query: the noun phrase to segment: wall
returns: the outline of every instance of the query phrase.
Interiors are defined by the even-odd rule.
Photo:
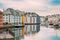
[[[3,15],[4,14],[0,13],[0,26],[3,26]]]
[[[37,23],[40,23],[40,16],[37,16],[37,21],[36,19]],[[37,32],[41,31],[40,30],[40,24],[38,24],[37,27]]]

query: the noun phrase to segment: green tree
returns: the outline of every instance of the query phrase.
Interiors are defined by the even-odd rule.
[[[46,22],[48,19],[48,17],[46,17],[44,21]]]

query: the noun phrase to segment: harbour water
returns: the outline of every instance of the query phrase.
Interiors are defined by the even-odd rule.
[[[39,32],[35,34],[31,34],[27,36],[25,34],[25,39],[23,40],[60,40],[60,29],[56,30],[55,30],[52,28],[48,28],[45,26],[41,26],[40,31]],[[57,38],[56,35],[56,31],[57,33]]]

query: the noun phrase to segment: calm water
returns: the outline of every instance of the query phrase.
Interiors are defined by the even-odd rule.
[[[53,36],[49,39],[54,40],[60,40],[60,37],[59,36],[55,37],[57,36]]]
[[[41,26],[40,30],[41,31],[33,35],[31,34],[27,36],[26,35],[24,40],[60,40],[60,30],[57,30],[57,38],[56,35],[56,31],[52,28],[48,28],[45,26]]]

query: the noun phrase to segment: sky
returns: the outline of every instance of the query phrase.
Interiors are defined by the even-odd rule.
[[[35,12],[41,16],[43,16],[55,14],[60,14],[60,0],[0,0],[0,9],[1,11],[4,7],[4,9],[11,8],[18,10],[30,12]]]

